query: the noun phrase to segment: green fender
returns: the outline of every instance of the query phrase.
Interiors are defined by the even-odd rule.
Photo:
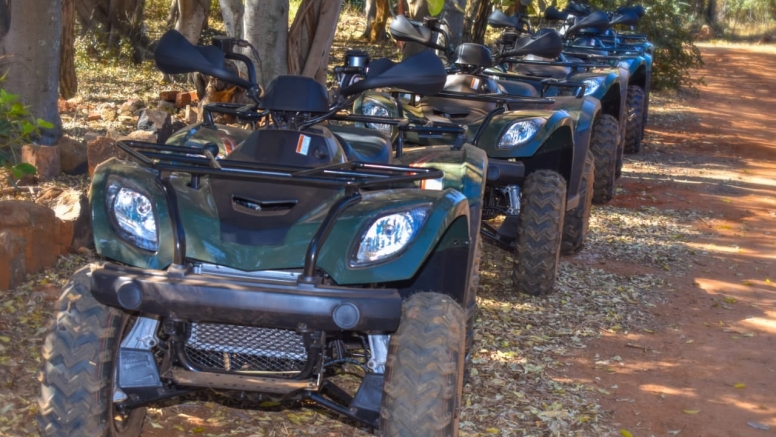
[[[493,117],[485,128],[476,145],[486,151],[489,158],[507,159],[512,158],[527,158],[533,156],[541,148],[550,147],[550,148],[566,146],[555,141],[548,142],[558,131],[567,130],[566,135],[571,138],[574,127],[572,118],[564,111],[535,110],[506,111]],[[505,149],[498,148],[498,143],[508,128],[515,122],[531,118],[540,118],[546,121],[533,138],[526,143],[516,147]],[[468,126],[467,135],[472,138],[479,128],[479,124],[473,124]],[[542,149],[546,152],[551,150]]]

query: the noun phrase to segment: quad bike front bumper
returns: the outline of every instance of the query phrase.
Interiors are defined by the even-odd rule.
[[[395,332],[398,328],[401,312],[402,300],[398,290],[330,286],[296,280],[263,279],[195,273],[193,269],[177,269],[172,267],[165,271],[138,268],[109,263],[95,263],[91,270],[91,292],[96,300],[108,306],[185,321],[264,326],[282,329],[336,331],[347,330],[363,332]]]

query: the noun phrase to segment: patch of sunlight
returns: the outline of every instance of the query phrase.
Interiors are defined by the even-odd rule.
[[[678,388],[674,388],[662,385],[656,384],[642,384],[640,387],[641,390],[652,393],[657,394],[661,394],[674,396],[693,397],[697,397],[697,394],[694,389],[684,388],[685,389]]]
[[[772,312],[766,312],[770,318],[760,317],[755,317],[744,319],[740,323],[748,325],[758,329],[772,333],[776,333],[776,313]]]

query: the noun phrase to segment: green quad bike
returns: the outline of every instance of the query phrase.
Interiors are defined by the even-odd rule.
[[[620,13],[611,15],[603,11],[594,11],[585,5],[579,5],[572,2],[563,12],[551,7],[547,8],[544,15],[547,20],[563,21],[560,31],[565,40],[564,54],[570,59],[585,62],[601,62],[619,65],[628,70],[627,114],[624,153],[640,153],[641,144],[648,117],[648,103],[651,86],[652,56],[652,43],[646,42],[639,44],[622,44],[611,28],[616,25],[633,26],[638,23],[640,9],[635,8],[625,9]]]
[[[466,127],[466,140],[485,151],[490,159],[483,215],[482,234],[486,240],[513,254],[513,282],[516,290],[533,295],[541,295],[553,291],[561,252],[573,253],[581,249],[587,232],[593,181],[593,159],[588,153],[590,119],[586,120],[587,136],[584,141],[576,142],[574,120],[568,112],[552,107],[557,102],[548,98],[508,95],[492,79],[480,75],[449,72],[444,90],[437,93],[408,93],[389,89],[364,93],[353,108],[354,113],[407,119],[416,122],[453,122]],[[397,40],[409,40],[430,46],[431,31],[426,27],[414,25],[400,16],[391,24],[391,32]],[[433,144],[438,141],[433,135],[419,134],[407,135],[407,142],[413,144]],[[391,126],[374,123],[365,126],[392,132]],[[531,109],[511,110],[508,105],[525,105]],[[597,101],[571,98],[597,107]],[[367,68],[381,68],[374,61]],[[582,112],[582,103],[576,109]]]
[[[495,43],[497,52],[496,65],[484,72],[502,80],[557,80],[580,81],[586,85],[585,93],[600,100],[603,113],[606,119],[607,132],[616,134],[618,142],[616,156],[605,153],[596,153],[596,185],[601,188],[596,190],[595,203],[606,203],[613,197],[615,190],[615,181],[621,170],[627,120],[627,110],[626,106],[629,74],[626,68],[597,60],[587,62],[579,59],[571,59],[562,53],[554,57],[530,48],[535,47],[563,45],[562,38],[554,29],[541,29],[535,33],[531,29],[530,24],[521,13],[509,17],[496,9],[489,17],[488,22],[492,27],[503,29]]]
[[[589,64],[545,60],[562,58],[562,40],[557,32],[545,32],[535,38],[518,38],[519,34],[530,34],[530,24],[519,16],[508,17],[496,9],[488,18],[488,24],[495,28],[502,28],[502,33],[496,41],[497,54],[495,65],[482,73],[498,79],[499,83],[507,89],[517,83],[534,85],[528,90],[534,92],[543,91],[541,95],[562,98],[547,92],[546,84],[552,81],[565,80],[583,84],[585,97],[598,99],[601,108],[596,114],[590,148],[595,164],[595,178],[593,193],[593,203],[602,204],[611,200],[614,196],[618,167],[622,153],[622,142],[621,134],[624,130],[625,108],[622,104],[626,97],[627,74],[623,69],[601,68],[600,64]]]
[[[366,128],[346,142],[327,121],[358,94],[376,86],[390,86],[421,93],[440,91],[445,81],[444,66],[433,53],[424,53],[369,75],[341,91],[342,100],[330,107],[326,89],[310,78],[283,75],[269,84],[261,100],[255,79],[244,80],[224,69],[225,53],[216,47],[195,47],[173,30],[160,39],[155,55],[159,69],[170,74],[198,71],[246,88],[257,105],[209,105],[205,123],[192,129],[227,135],[210,122],[213,112],[230,114],[257,127],[236,141],[237,147],[220,160],[216,156],[223,146],[195,134],[183,145],[122,142],[119,147],[134,161],[112,159],[97,167],[89,193],[97,251],[106,259],[77,271],[60,299],[53,326],[44,343],[38,421],[43,436],[138,436],[149,404],[205,389],[246,401],[307,400],[391,436],[456,436],[465,362],[473,323],[479,254],[479,227],[487,164],[487,154],[469,144],[411,149],[395,160],[388,138]],[[364,377],[355,394],[338,386],[331,377],[346,364],[363,369]],[[418,126],[428,134],[464,132],[459,126]],[[403,120],[377,120],[381,123],[401,123],[404,130],[414,128]],[[347,127],[341,132],[358,133],[357,128]],[[376,117],[358,117],[373,123]]]

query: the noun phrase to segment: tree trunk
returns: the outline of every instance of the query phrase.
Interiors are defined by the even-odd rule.
[[[243,38],[243,18],[245,10],[242,0],[219,0],[222,15],[228,36],[238,38]]]
[[[463,40],[464,14],[466,6],[466,0],[445,0],[445,5],[440,17],[446,20],[448,24],[448,31],[451,40],[447,42],[449,45],[451,42],[454,48],[461,44]]]
[[[4,24],[0,24],[0,71],[8,73],[1,88],[19,95],[22,102],[30,107],[30,112],[37,118],[41,118],[54,124],[55,128],[43,131],[40,143],[48,145],[53,144],[61,135],[62,128],[57,106],[57,94],[59,70],[59,54],[62,31],[62,0],[35,0],[15,1],[1,0],[0,12],[8,11],[0,19],[0,23],[7,23],[7,33],[1,34]]]
[[[365,0],[364,4],[365,12],[364,10],[366,22],[365,30],[361,37],[361,38],[369,40],[371,34],[372,24],[376,16],[377,9],[376,6],[376,0]]]
[[[77,80],[74,62],[75,51],[74,44],[75,6],[74,0],[62,0],[62,32],[60,54],[59,81],[59,95],[66,100],[75,97],[77,90]]]
[[[329,55],[341,6],[341,0],[303,0],[292,25],[289,31],[288,48],[288,74],[301,74],[309,77],[313,77],[320,82],[325,84]]]
[[[370,30],[369,42],[374,43],[385,40],[387,36],[386,33],[385,28],[389,14],[389,9],[390,5],[389,0],[375,0],[376,11],[375,18]]]
[[[7,34],[10,29],[10,5],[8,4],[9,0],[0,0],[0,40]]]
[[[168,15],[166,21],[169,25],[173,25],[177,22],[179,14],[178,7],[178,0],[170,0],[170,6]]]
[[[491,4],[490,0],[472,0],[467,10],[464,22],[463,39],[464,42],[471,42],[479,44],[484,44],[484,39],[487,26],[487,18],[491,10]]]
[[[175,29],[183,35],[187,40],[193,44],[197,44],[206,18],[206,12],[209,7],[209,0],[178,0],[178,6],[179,14]]]
[[[288,30],[288,0],[246,0],[243,20],[244,38],[254,46],[261,56],[260,62],[252,57],[258,68],[257,74],[259,83],[265,86],[271,80],[280,75],[287,74],[288,69],[287,52]]]
[[[76,15],[84,33],[93,29],[95,25],[101,25],[104,32],[101,36],[109,48],[116,48],[122,38],[126,38],[133,47],[133,62],[140,63],[147,53],[148,42],[143,29],[145,0],[75,0]]]

